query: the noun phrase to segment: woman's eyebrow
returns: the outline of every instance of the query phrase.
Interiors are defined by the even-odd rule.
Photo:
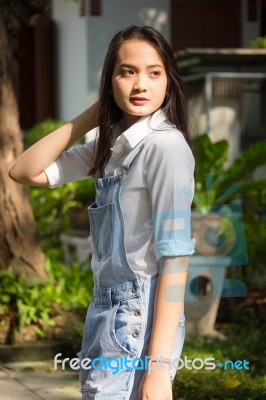
[[[121,63],[123,64],[120,64],[120,68],[121,68],[125,67],[134,69],[138,67],[135,66],[130,64],[125,63]],[[155,65],[150,65],[146,67],[149,68],[154,68],[158,67],[163,68],[163,65],[157,64],[153,64]]]
[[[159,64],[153,64],[155,65],[151,65],[146,68],[154,68],[158,67],[163,68],[163,65]]]

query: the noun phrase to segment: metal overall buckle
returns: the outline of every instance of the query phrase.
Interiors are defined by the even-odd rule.
[[[115,175],[115,179],[118,180],[120,179],[125,172],[126,170],[123,168],[122,168],[118,170],[115,170],[114,175]]]

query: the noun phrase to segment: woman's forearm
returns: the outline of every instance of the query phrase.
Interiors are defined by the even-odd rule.
[[[189,262],[189,257],[186,256],[178,257],[165,257],[163,264],[163,268],[159,277],[156,293],[154,311],[153,325],[149,353],[149,357],[156,358],[170,358],[171,356],[179,321],[183,310],[184,302],[185,287],[187,278],[187,270]]]
[[[46,136],[33,145],[18,157],[9,170],[9,174],[12,179],[20,183],[25,183],[29,179],[39,175],[50,165],[57,159],[59,155],[89,131],[97,126],[97,102],[75,118]]]

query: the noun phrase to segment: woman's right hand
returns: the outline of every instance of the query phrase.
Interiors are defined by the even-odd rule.
[[[37,142],[19,156],[12,165],[9,171],[9,177],[18,183],[40,186],[48,185],[48,181],[44,170],[56,160],[60,154],[72,145],[76,141],[85,135],[89,131],[98,126],[98,109],[99,105],[97,101],[91,106],[72,120],[44,137]]]

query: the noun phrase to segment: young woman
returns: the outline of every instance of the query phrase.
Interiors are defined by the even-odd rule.
[[[190,216],[192,196],[194,188],[194,161],[187,124],[187,110],[182,88],[182,84],[171,49],[160,33],[150,27],[131,26],[115,35],[110,44],[104,63],[100,88],[99,101],[70,122],[43,138],[20,156],[9,170],[10,177],[19,183],[55,187],[68,182],[94,176],[96,188],[96,202],[88,208],[93,246],[92,266],[94,277],[93,299],[88,309],[84,330],[80,360],[102,357],[94,368],[80,368],[82,400],[96,399],[137,400],[172,400],[171,385],[177,370],[177,360],[181,354],[185,334],[184,295],[189,257],[194,251],[194,240],[190,236]],[[82,145],[68,149],[77,139],[98,125],[99,136],[94,140]],[[125,361],[117,373],[110,368],[104,368],[104,360],[112,358]],[[149,357],[149,372],[144,363],[145,357]]]

